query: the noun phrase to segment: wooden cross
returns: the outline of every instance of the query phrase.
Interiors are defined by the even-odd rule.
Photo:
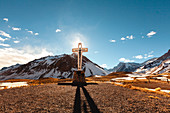
[[[82,48],[82,43],[78,43],[78,48],[74,48],[73,47],[72,52],[77,52],[78,54],[78,71],[81,71],[82,69],[82,53],[84,52],[88,52],[88,48]]]

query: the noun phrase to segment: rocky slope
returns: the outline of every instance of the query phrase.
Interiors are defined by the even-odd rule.
[[[155,67],[151,69],[151,73],[154,74],[166,73],[170,73],[170,59],[166,59],[168,60],[163,61],[160,65]]]
[[[114,72],[136,72],[149,74],[153,74],[168,73],[170,72],[170,49],[169,51],[160,57],[158,58],[153,58],[146,61],[142,63],[123,63],[121,62],[116,66],[112,69],[110,69],[107,71]]]
[[[114,72],[133,72],[134,71],[141,66],[139,63],[126,63],[120,62],[119,64],[112,69],[110,69],[107,71]]]
[[[8,68],[6,68],[0,71],[0,80],[13,79],[36,79],[49,77],[58,78],[72,78],[73,72],[73,71],[77,69],[77,55],[75,54],[68,55],[66,54],[62,54],[64,55],[51,56],[40,58],[23,65],[12,66]],[[86,76],[97,75],[106,75],[107,73],[103,68],[89,60],[87,57],[83,56],[83,61],[82,63],[84,71],[85,69],[85,74]]]
[[[141,66],[141,67],[136,70],[136,72],[140,72],[150,74],[158,74],[168,72],[170,64],[170,63],[167,62],[170,62],[170,49],[169,51],[160,57],[158,58],[152,59],[148,62],[147,62]]]

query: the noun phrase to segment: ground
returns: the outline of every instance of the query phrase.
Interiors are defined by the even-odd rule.
[[[109,112],[107,113],[116,112],[170,112],[170,98],[155,93],[143,92],[122,87],[113,85],[109,83],[100,83],[97,85],[90,85],[82,87],[73,86],[67,85],[58,85],[54,83],[52,84],[48,84],[25,87],[14,88],[1,90],[0,91],[0,112],[10,112],[8,113],[15,112],[48,112],[65,113],[69,113],[76,112],[76,110],[81,110],[83,113],[88,112]]]

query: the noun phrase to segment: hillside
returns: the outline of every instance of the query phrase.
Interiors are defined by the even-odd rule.
[[[146,61],[142,63],[125,63],[121,62],[116,66],[113,68],[108,70],[108,71],[113,72],[136,72],[149,74],[153,74],[168,73],[170,72],[170,49],[169,51],[160,57],[156,58],[153,58]]]
[[[77,69],[77,55],[75,54],[68,55],[66,54],[62,54],[64,55],[50,56],[45,57],[38,59],[36,59],[26,64],[14,66],[8,67],[0,71],[0,80],[15,79],[35,79],[51,77],[54,78],[72,78],[73,72],[73,71]],[[85,70],[85,74],[86,76],[99,75],[107,75],[107,73],[103,68],[89,60],[87,57],[83,56],[83,60],[82,64],[83,66],[83,70]]]

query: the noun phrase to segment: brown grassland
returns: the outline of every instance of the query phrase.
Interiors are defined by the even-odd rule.
[[[169,82],[153,79],[151,78],[156,77],[161,77],[163,75],[168,75],[167,78],[170,78],[170,73],[165,73],[157,75],[150,75],[149,77],[145,77],[148,79],[143,80],[139,80],[135,78],[133,79],[135,80],[128,80],[120,81],[116,81],[116,83],[115,82],[111,81],[111,79],[121,77],[129,77],[125,74],[133,74],[130,72],[114,72],[105,76],[95,77],[96,76],[86,77],[86,82],[89,83],[100,83],[111,82],[112,84],[128,88],[136,90],[138,90],[146,92],[152,92],[160,94],[165,94],[164,92],[160,92],[161,89],[166,90],[170,90],[170,84]],[[13,79],[9,80],[1,81],[0,82],[26,82],[30,85],[40,85],[54,83],[59,83],[64,82],[71,83],[72,81],[72,79],[67,78],[67,79],[49,78],[43,78],[41,79],[36,80],[26,79]],[[155,91],[147,90],[150,89],[157,89],[155,88],[160,88],[160,90]],[[121,84],[115,84],[118,83],[120,83]]]

